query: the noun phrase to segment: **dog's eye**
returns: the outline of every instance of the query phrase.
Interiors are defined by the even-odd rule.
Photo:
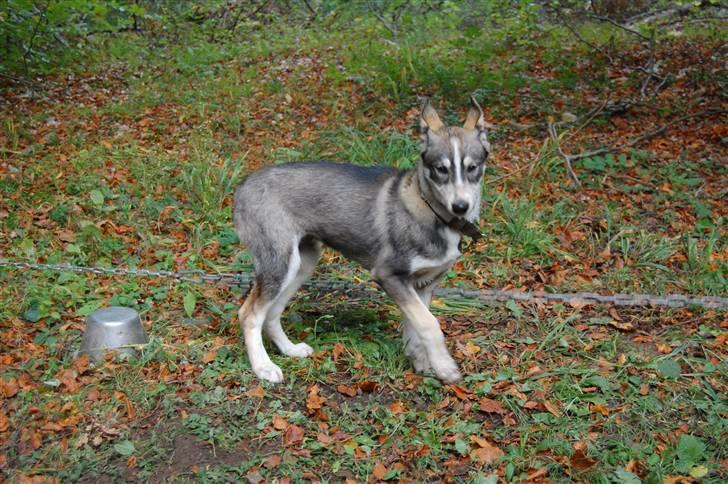
[[[436,172],[441,175],[448,175],[449,172],[447,167],[440,165],[435,167]]]
[[[472,164],[467,167],[467,172],[473,174],[471,173],[475,173],[477,169],[477,166],[473,164]]]

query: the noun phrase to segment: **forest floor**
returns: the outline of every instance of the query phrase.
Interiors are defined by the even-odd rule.
[[[450,123],[463,119],[474,72],[491,83],[475,92],[495,128],[491,134],[494,153],[484,179],[483,240],[470,246],[445,280],[444,286],[726,296],[728,183],[724,42],[691,36],[666,39],[657,49],[664,77],[647,80],[647,96],[640,95],[649,49],[637,44],[610,61],[578,44],[494,48],[480,65],[462,66],[477,56],[471,52],[441,57],[434,68],[415,63],[392,70],[385,42],[366,57],[354,37],[311,38],[288,36],[251,44],[190,41],[189,46],[148,48],[131,36],[108,40],[102,54],[75,69],[4,87],[0,97],[0,259],[162,269],[249,270],[249,261],[233,233],[230,211],[232,189],[248,173],[269,163],[313,158],[412,167],[417,159],[417,94],[429,95]],[[414,373],[401,351],[397,308],[385,298],[347,298],[340,294],[305,289],[293,300],[285,321],[291,335],[316,349],[311,359],[273,358],[287,377],[279,386],[258,382],[241,345],[236,313],[244,295],[235,288],[154,279],[0,269],[0,479],[13,482],[224,481],[471,481],[691,482],[728,480],[728,450],[726,446],[728,325],[725,311],[701,308],[631,308],[570,304],[480,304],[471,301],[435,300],[433,307],[466,379],[453,386]],[[108,304],[138,308],[150,339],[137,358],[92,365],[86,357],[75,359],[87,315]],[[324,253],[319,277],[367,283],[369,276],[332,251]],[[611,150],[573,163],[582,187],[573,186],[546,126],[556,121],[560,148],[569,155],[605,147]]]

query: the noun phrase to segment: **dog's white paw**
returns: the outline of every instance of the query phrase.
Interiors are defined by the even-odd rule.
[[[418,354],[413,352],[408,354],[411,362],[416,372],[422,374],[433,374],[434,372],[431,366],[428,358],[424,351],[420,351]]]
[[[433,369],[436,376],[445,383],[454,383],[460,381],[462,377],[457,365],[451,357],[446,360],[439,360],[437,366],[433,365]]]
[[[313,348],[305,343],[299,343],[297,344],[293,344],[282,351],[286,356],[292,357],[299,357],[301,358],[310,356],[313,352]]]
[[[279,383],[283,381],[283,375],[282,371],[278,366],[271,362],[260,366],[254,366],[253,369],[258,378],[274,383]]]

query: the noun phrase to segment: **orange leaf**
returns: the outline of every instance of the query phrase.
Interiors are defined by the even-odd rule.
[[[13,397],[17,394],[19,390],[19,386],[17,380],[14,378],[10,378],[7,380],[0,380],[0,397],[9,398]]]
[[[356,388],[352,386],[348,386],[343,384],[341,384],[337,386],[337,391],[342,394],[352,397],[356,396],[357,392]]]
[[[345,346],[341,343],[336,343],[332,351],[332,356],[334,361],[336,362],[344,351],[345,351]]]
[[[377,383],[368,381],[363,381],[365,382],[359,382],[358,385],[359,389],[364,393],[371,393],[376,390],[377,386],[378,386]]]
[[[388,469],[380,462],[376,462],[373,468],[372,472],[374,476],[377,480],[383,480],[387,473]]]
[[[400,401],[396,401],[389,406],[389,410],[394,414],[398,414],[403,413],[407,410],[404,404]]]
[[[7,416],[4,412],[0,411],[0,432],[5,432],[9,427],[9,420]]]
[[[487,465],[492,464],[505,454],[501,449],[492,445],[488,444],[486,446],[474,449],[471,453],[471,456]]]
[[[600,404],[596,403],[595,403],[591,405],[591,411],[594,413],[599,413],[603,415],[604,416],[608,416],[609,412],[609,409]]]
[[[559,408],[554,404],[547,400],[544,400],[543,404],[547,411],[551,413],[553,415],[557,417],[561,416]]]
[[[288,422],[283,418],[277,415],[274,415],[272,419],[272,423],[274,428],[277,430],[283,430],[288,426]]]
[[[495,413],[503,415],[508,413],[508,410],[505,409],[500,402],[487,398],[482,398],[479,402],[480,410],[481,412],[490,413]]]
[[[272,469],[278,466],[282,461],[282,456],[279,454],[274,454],[265,459],[264,467],[267,469]]]
[[[217,352],[217,350],[213,350],[208,352],[204,355],[202,359],[203,363],[207,364],[215,360]]]
[[[463,400],[469,399],[472,395],[472,392],[458,385],[452,384],[451,383],[450,387],[454,392],[458,399]]]
[[[572,467],[578,470],[584,470],[590,468],[597,462],[587,456],[582,448],[577,448],[574,453],[571,457],[570,462]]]
[[[286,429],[284,436],[284,446],[290,446],[298,444],[303,441],[304,433],[304,429],[294,424],[290,424]]]
[[[245,392],[245,395],[252,398],[258,398],[262,399],[265,395],[265,391],[262,386],[258,386]]]

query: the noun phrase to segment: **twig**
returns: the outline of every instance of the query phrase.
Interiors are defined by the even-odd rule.
[[[724,109],[711,108],[699,112],[685,115],[671,121],[654,130],[643,134],[621,145],[618,145],[611,148],[601,148],[596,150],[588,151],[573,155],[567,155],[570,161],[575,161],[581,159],[631,148],[644,141],[652,138],[661,134],[674,125],[686,120],[707,115],[722,114],[728,113],[728,110]]]
[[[613,59],[609,53],[599,46],[592,43],[587,40],[579,33],[577,29],[572,26],[569,22],[565,21],[564,24],[569,31],[580,41],[589,47],[593,50],[603,55],[608,59],[610,64],[614,63]]]
[[[646,41],[650,41],[650,37],[645,36],[645,35],[638,31],[619,23],[612,19],[608,17],[597,15],[589,15],[588,17],[592,19],[600,21],[609,23],[616,27],[633,34],[641,38]]]
[[[561,147],[554,123],[549,121],[548,126],[548,130],[551,137],[556,148],[559,153],[564,159],[567,172],[572,181],[577,188],[581,188],[581,184],[572,167],[571,162],[572,161],[571,157],[564,152]]]

